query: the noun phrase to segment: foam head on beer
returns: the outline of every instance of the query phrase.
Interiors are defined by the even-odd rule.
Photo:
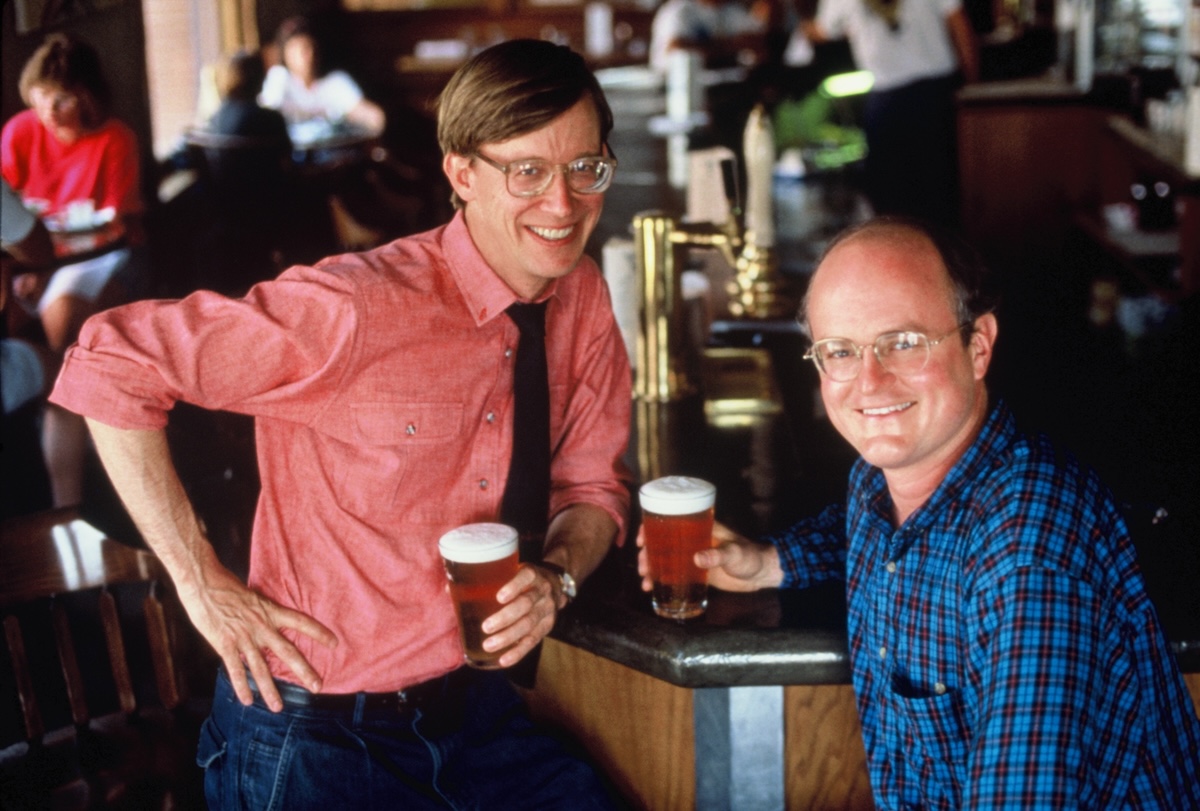
[[[482,563],[504,558],[517,551],[518,533],[514,528],[498,523],[478,523],[461,526],[444,534],[439,541],[439,550],[444,560],[466,563]]]
[[[701,512],[714,506],[716,489],[714,485],[701,479],[684,476],[666,476],[644,484],[639,491],[639,500],[643,510],[659,515],[686,515]]]
[[[499,523],[481,523],[462,526],[444,534],[439,541],[439,548],[450,584],[450,592],[459,622],[467,664],[480,668],[495,668],[504,650],[487,651],[482,647],[486,635],[482,630],[482,622],[501,608],[495,596],[501,587],[516,575],[518,568],[518,532],[513,528]]]

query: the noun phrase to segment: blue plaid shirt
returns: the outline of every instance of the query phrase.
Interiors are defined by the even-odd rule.
[[[1109,493],[1094,475],[1038,437],[1019,435],[1010,412],[1002,403],[993,409],[979,437],[927,502],[896,529],[883,473],[859,459],[850,476],[848,501],[769,540],[778,546],[787,588],[846,577],[853,677],[876,804],[881,809],[1019,808],[1024,809],[1109,808],[1200,809],[1200,727],[1174,657],[1147,596],[1129,535]]]

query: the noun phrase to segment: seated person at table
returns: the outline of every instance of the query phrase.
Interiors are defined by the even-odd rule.
[[[211,228],[202,236],[209,249],[197,253],[203,265],[199,286],[231,293],[241,293],[253,283],[275,276],[279,269],[273,256],[282,250],[287,226],[292,220],[293,189],[290,174],[292,146],[283,116],[276,110],[260,106],[256,100],[265,76],[260,55],[241,51],[222,60],[213,72],[221,104],[207,123],[206,131],[221,137],[203,149]]]
[[[657,71],[664,72],[668,70],[671,51],[679,49],[695,50],[703,53],[706,65],[735,64],[739,51],[749,48],[759,54],[765,49],[765,34],[770,16],[770,4],[760,1],[749,7],[738,0],[668,0],[657,9],[652,22],[649,64]]]
[[[467,523],[502,520],[542,543],[495,596],[503,607],[486,620],[485,650],[502,652],[500,666],[516,666],[546,635],[582,580],[602,561],[626,521],[629,476],[621,461],[629,430],[631,373],[602,276],[584,250],[600,214],[616,161],[605,155],[613,118],[602,90],[578,53],[542,40],[512,40],[482,51],[454,74],[438,101],[438,132],[458,211],[448,225],[373,249],[287,270],[236,301],[203,290],[179,301],[144,301],[95,316],[69,352],[51,399],[88,417],[101,458],[145,539],[167,566],[191,621],[224,661],[199,749],[210,807],[261,807],[269,796],[280,808],[607,808],[611,802],[596,773],[535,727],[503,672],[467,668],[437,543],[442,533]],[[173,468],[164,428],[175,400],[254,415],[261,484],[246,585],[220,563]],[[516,386],[516,366],[536,373]]]
[[[27,275],[14,279],[14,292],[28,306],[36,306],[49,347],[60,354],[73,342],[86,317],[129,297],[132,289],[133,248],[142,243],[139,155],[135,136],[128,126],[109,116],[110,95],[97,52],[90,45],[65,33],[51,34],[25,65],[19,83],[22,98],[30,107],[7,122],[0,137],[0,172],[29,205],[37,205],[48,218],[62,218],[71,203],[89,200],[96,211],[111,209],[115,216],[111,226],[81,238],[91,258],[65,264],[51,274]],[[86,430],[80,418],[54,407],[47,409],[43,430],[43,442],[57,507],[81,503]]]
[[[357,83],[343,70],[324,71],[319,43],[308,22],[302,18],[290,18],[281,25],[276,40],[282,64],[272,66],[268,72],[260,97],[262,105],[280,111],[296,133],[303,133],[306,122],[337,125],[345,123],[374,134],[382,133],[386,122],[382,108],[365,98]]]
[[[1128,531],[1109,492],[1092,472],[1039,436],[1021,432],[1004,402],[990,397],[985,381],[999,328],[981,264],[964,245],[914,221],[880,219],[850,230],[832,242],[812,278],[800,315],[820,377],[822,400],[833,424],[861,455],[850,475],[848,499],[760,544],[719,533],[725,543],[695,556],[716,587],[743,592],[765,587],[803,588],[822,580],[843,579],[847,585],[852,674],[875,800],[879,808],[1200,808],[1200,725],[1180,671],[1147,593]]]

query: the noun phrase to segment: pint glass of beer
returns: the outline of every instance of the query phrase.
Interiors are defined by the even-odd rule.
[[[694,564],[694,553],[711,546],[714,515],[715,485],[699,479],[680,476],[668,476],[651,481],[640,488],[639,498],[642,509],[644,540],[652,584],[652,605],[659,616],[680,620],[699,616],[707,608],[707,572]]]
[[[506,649],[490,652],[483,649],[483,642],[487,635],[482,631],[481,622],[502,608],[495,596],[501,587],[516,575],[518,568],[518,532],[513,528],[499,523],[479,523],[462,526],[443,535],[439,541],[439,548],[450,584],[450,592],[459,622],[466,662],[470,666],[483,669],[497,669],[497,661]]]

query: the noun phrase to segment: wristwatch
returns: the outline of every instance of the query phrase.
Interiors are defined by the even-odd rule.
[[[566,597],[568,605],[577,595],[577,586],[573,577],[560,565],[546,561],[538,561],[536,565],[558,576],[562,594]]]

